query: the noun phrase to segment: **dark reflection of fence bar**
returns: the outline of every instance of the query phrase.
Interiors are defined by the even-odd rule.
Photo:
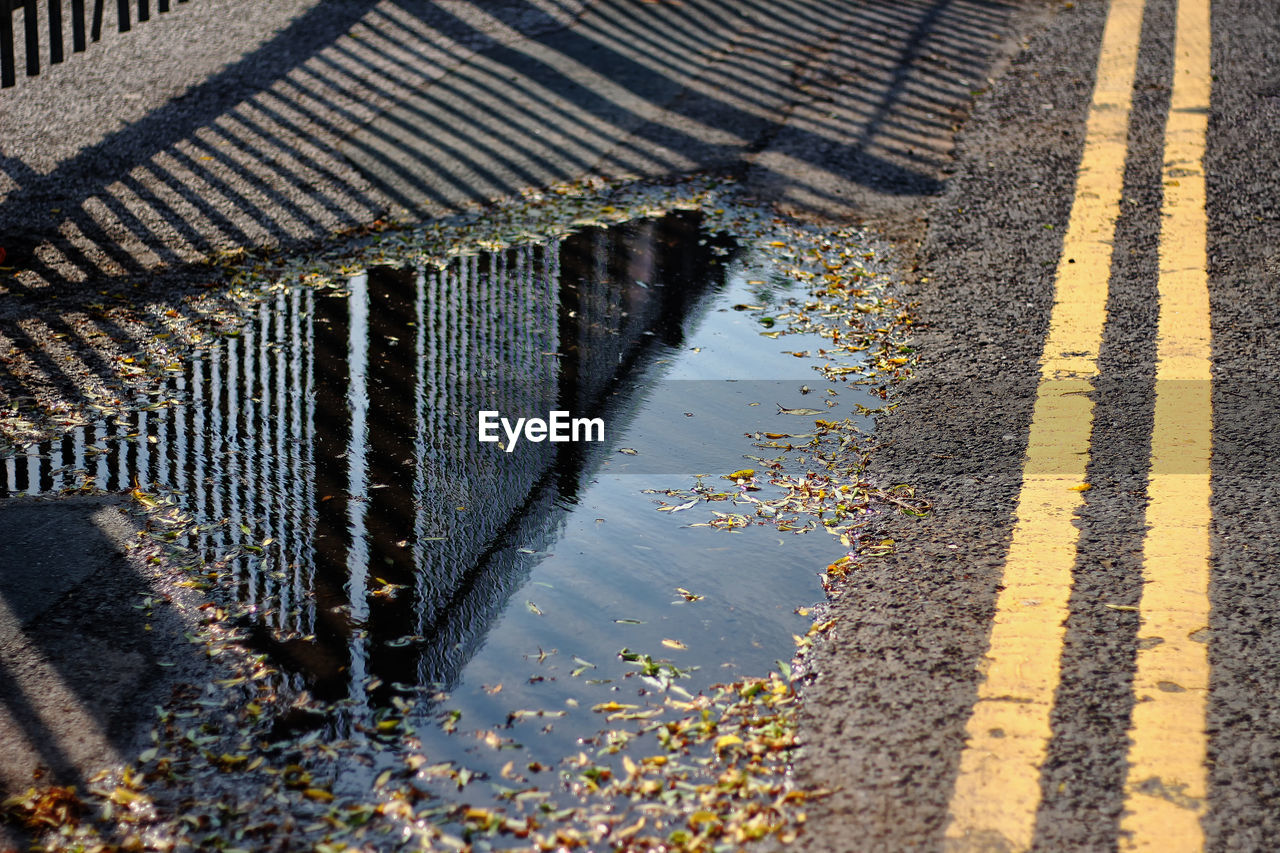
[[[2,461],[6,493],[39,493],[77,483],[59,473],[71,458],[101,490],[171,488],[206,531],[194,543],[207,561],[229,556],[229,575],[262,627],[255,637],[328,698],[349,697],[357,709],[368,701],[367,681],[451,684],[530,569],[531,560],[510,543],[539,551],[553,543],[561,519],[557,499],[574,494],[602,453],[573,445],[521,442],[510,453],[476,440],[476,412],[495,409],[510,418],[546,415],[557,407],[587,417],[617,403],[620,378],[662,344],[678,344],[680,320],[715,270],[706,251],[686,257],[699,232],[693,218],[673,217],[606,230],[591,228],[556,245],[532,245],[459,259],[441,269],[401,270],[375,268],[348,281],[348,295],[294,289],[262,303],[240,334],[198,355],[167,392],[186,403],[75,429],[68,438]]]

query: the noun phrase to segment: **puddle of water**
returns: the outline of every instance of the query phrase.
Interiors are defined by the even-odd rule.
[[[779,406],[849,413],[878,402],[855,386],[828,383],[793,353],[820,347],[817,336],[765,337],[773,310],[798,293],[727,238],[705,234],[693,213],[589,230],[553,242],[457,259],[443,269],[372,268],[335,293],[299,288],[276,295],[239,334],[198,355],[169,391],[179,404],[89,426],[0,462],[0,495],[53,493],[85,482],[104,490],[165,488],[202,527],[190,545],[211,563],[221,561],[237,597],[252,607],[251,640],[328,712],[288,722],[340,737],[376,717],[396,697],[412,705],[421,750],[433,761],[460,761],[495,780],[511,753],[462,734],[493,729],[522,750],[518,764],[554,765],[601,725],[590,705],[652,693],[666,677],[693,694],[719,681],[767,672],[809,625],[794,609],[821,600],[820,570],[845,550],[822,531],[794,536],[764,525],[726,532],[705,527],[708,503],[681,513],[655,512],[663,490],[688,488],[697,476],[732,491],[722,474],[759,464],[755,433],[802,431],[814,418],[779,414]],[[559,410],[604,422],[602,442],[518,442],[510,449],[477,440],[477,413],[491,409],[513,421]],[[386,759],[353,760],[342,784],[365,790]],[[655,659],[649,681],[623,649]],[[458,721],[454,735],[437,725],[444,710]]]

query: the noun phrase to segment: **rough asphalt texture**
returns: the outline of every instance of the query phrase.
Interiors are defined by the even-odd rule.
[[[912,294],[921,302],[923,367],[894,414],[877,425],[887,450],[874,462],[881,478],[915,484],[936,503],[931,518],[890,525],[899,553],[854,577],[835,607],[842,620],[815,662],[820,678],[809,691],[804,723],[812,749],[801,767],[801,778],[840,789],[812,814],[814,850],[939,848],[1007,543],[1053,278],[1080,146],[1106,5],[1084,2],[1053,15],[979,105],[960,137],[956,173],[933,211]],[[1206,827],[1209,850],[1269,850],[1280,830],[1276,589],[1273,566],[1277,545],[1274,298],[1280,279],[1280,215],[1276,185],[1280,154],[1273,137],[1280,105],[1276,8],[1245,0],[1214,4],[1214,83],[1208,157],[1211,283],[1215,366],[1210,733],[1211,795]],[[1102,354],[1089,482],[1059,689],[1037,823],[1036,849],[1115,849],[1121,812],[1138,614],[1105,607],[1137,604],[1151,415],[1163,124],[1171,91],[1173,2],[1148,0],[1137,76],[1124,195]]]
[[[869,223],[893,240],[922,322],[917,339],[924,362],[894,414],[881,419],[877,479],[914,484],[937,508],[927,520],[884,519],[898,552],[853,576],[833,607],[841,620],[817,653],[803,719],[802,781],[836,790],[810,808],[807,850],[938,849],[1010,530],[1056,259],[1067,219],[1106,4],[1097,0],[1011,4],[957,0],[886,2],[423,2],[198,0],[0,97],[0,235],[28,253],[24,272],[5,280],[0,332],[11,352],[38,351],[48,342],[33,327],[146,272],[152,294],[191,273],[205,254],[244,245],[298,245],[381,216],[427,217],[550,182],[596,174],[662,176],[700,170],[737,172],[760,198],[799,215]],[[1215,370],[1214,545],[1209,843],[1212,849],[1265,850],[1280,833],[1280,590],[1271,566],[1278,547],[1275,300],[1280,284],[1280,148],[1274,141],[1280,110],[1280,12],[1265,0],[1218,0],[1214,6],[1214,86],[1208,161]],[[1137,616],[1108,606],[1136,603],[1149,438],[1162,134],[1171,74],[1172,0],[1148,0],[1135,94],[1124,211],[1119,227],[1082,542],[1036,840],[1040,850],[1113,848],[1117,844]],[[79,385],[85,377],[47,359],[45,383]],[[22,382],[0,376],[9,395],[22,393]]]
[[[137,521],[122,508],[128,501],[118,497],[75,497],[56,500],[12,499],[0,503],[0,527],[6,539],[0,570],[0,756],[0,791],[24,792],[36,778],[52,779],[84,789],[95,768],[130,758],[145,748],[156,705],[166,703],[181,684],[210,677],[203,653],[184,638],[193,625],[172,603],[190,597],[163,574],[130,557],[128,544],[138,531]],[[0,823],[0,845],[16,844],[10,829]]]

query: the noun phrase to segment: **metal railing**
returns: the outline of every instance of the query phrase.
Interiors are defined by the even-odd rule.
[[[26,76],[39,75],[41,64],[40,28],[37,9],[40,0],[0,0],[0,88],[15,87],[17,66],[15,43],[14,13],[20,8],[23,12]],[[72,52],[85,52],[88,41],[99,41],[102,34],[104,14],[108,0],[93,0],[90,17],[87,0],[68,0]],[[47,10],[48,64],[59,64],[66,59],[64,0],[46,0]],[[143,22],[152,18],[152,0],[115,0],[117,31],[126,32],[132,28],[136,3],[136,21]],[[171,9],[170,0],[155,0],[155,12],[164,13]],[[183,4],[189,0],[172,0]]]

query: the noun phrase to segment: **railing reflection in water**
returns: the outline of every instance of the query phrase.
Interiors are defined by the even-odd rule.
[[[168,391],[182,403],[94,424],[0,462],[0,492],[46,494],[77,485],[85,478],[102,490],[169,488],[183,496],[184,509],[209,528],[192,543],[206,560],[237,553],[227,564],[242,601],[254,607],[253,638],[324,699],[365,699],[369,682],[451,686],[533,564],[529,553],[544,551],[557,535],[564,506],[608,451],[608,447],[521,442],[510,452],[476,441],[475,414],[485,408],[513,417],[543,416],[554,408],[580,415],[626,417],[629,377],[680,338],[685,316],[722,274],[715,241],[704,240],[695,216],[675,216],[583,231],[561,241],[460,258],[442,269],[375,269],[351,279],[344,294],[296,288],[261,305],[239,335],[197,355]]]

